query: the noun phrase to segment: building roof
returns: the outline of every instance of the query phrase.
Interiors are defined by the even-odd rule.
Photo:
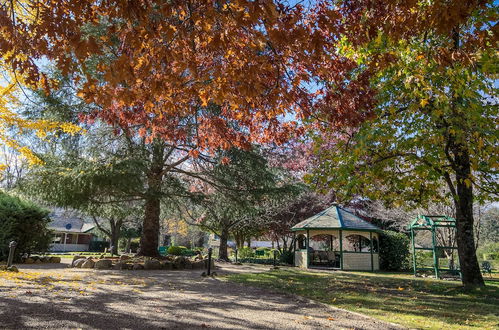
[[[380,231],[380,229],[374,225],[364,220],[350,212],[336,205],[333,205],[327,209],[303,221],[292,227],[292,231],[312,229],[334,229],[368,231]]]
[[[49,216],[52,221],[47,227],[52,230],[57,232],[78,233],[86,233],[92,230],[96,226],[92,224],[85,222],[84,218],[76,212],[71,210],[55,209]]]

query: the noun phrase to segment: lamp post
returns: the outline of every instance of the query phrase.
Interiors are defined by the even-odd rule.
[[[14,254],[15,249],[17,245],[17,242],[13,241],[12,240],[9,244],[9,252],[7,264],[7,267],[11,267],[13,262]]]
[[[236,247],[235,252],[235,262],[238,263],[238,250]]]

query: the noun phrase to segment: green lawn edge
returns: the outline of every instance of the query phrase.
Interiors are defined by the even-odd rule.
[[[416,278],[409,274],[391,273],[345,272],[338,271],[332,272],[319,272],[305,271],[292,268],[287,268],[261,273],[244,273],[227,275],[225,278],[230,281],[269,289],[274,291],[295,294],[335,307],[361,313],[385,321],[399,324],[410,328],[427,329],[499,329],[499,282],[487,281],[487,287],[465,291],[462,287],[460,282],[439,280],[431,278]]]

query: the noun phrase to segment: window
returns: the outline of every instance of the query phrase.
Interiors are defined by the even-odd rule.
[[[366,238],[363,236],[355,234],[354,234],[346,236],[345,242],[343,244],[343,250],[349,252],[347,251],[354,252],[370,252],[370,240]]]

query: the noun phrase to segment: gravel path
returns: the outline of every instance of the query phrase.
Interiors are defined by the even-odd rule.
[[[52,265],[21,266],[21,273],[0,273],[0,329],[46,328],[50,329],[73,328],[96,329],[257,329],[316,329],[320,328],[349,329],[398,329],[395,325],[383,322],[358,314],[336,309],[295,296],[268,292],[263,289],[227,282],[220,278],[202,278],[199,271],[100,271],[81,269],[56,268]],[[233,272],[264,272],[268,267],[225,265],[215,271],[220,275]]]

